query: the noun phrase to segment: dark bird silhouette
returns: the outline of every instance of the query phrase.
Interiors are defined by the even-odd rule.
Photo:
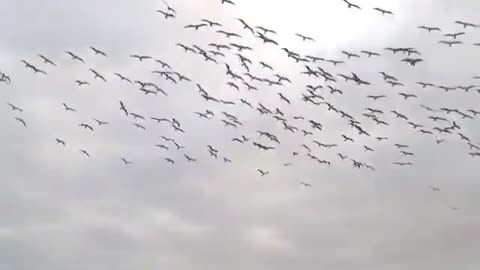
[[[83,149],[79,151],[84,154],[86,157],[90,158],[90,154],[85,150],[84,151]]]
[[[223,25],[221,24],[220,23],[205,19],[202,19],[201,21],[208,24],[211,27],[217,26],[220,27]]]
[[[400,166],[411,166],[414,165],[410,162],[393,162],[393,164]]]
[[[87,81],[76,80],[75,82],[76,82],[78,86],[87,85],[89,85],[89,82]]]
[[[474,28],[478,28],[479,26],[478,24],[468,23],[470,22],[458,21],[458,20],[454,22],[454,23],[462,25],[465,28],[470,27]]]
[[[39,54],[38,56],[43,59],[43,60],[45,64],[49,64],[53,66],[56,66],[56,64],[52,61],[43,55]]]
[[[265,176],[269,174],[269,172],[268,171],[264,171],[260,169],[257,169],[257,171],[262,175],[260,176]]]
[[[277,34],[277,32],[273,30],[260,26],[255,26],[256,29],[258,29],[263,32],[264,35],[271,34],[275,34],[273,35]]]
[[[243,19],[237,18],[238,21],[242,24],[243,28],[243,29],[247,29],[249,31],[253,34],[255,34],[255,32],[252,27],[247,24]]]
[[[201,23],[203,24],[190,24],[183,27],[186,29],[190,29],[188,28],[198,30],[202,27],[204,27],[209,26],[205,23]]]
[[[366,54],[369,58],[373,56],[380,56],[380,55],[379,53],[363,50],[360,52]]]
[[[375,7],[377,8],[373,8],[373,10],[375,10],[379,12],[383,15],[389,14],[387,15],[393,15],[393,12],[391,11],[379,8]]]
[[[437,27],[422,26],[418,26],[419,29],[422,29],[428,31],[429,33],[433,31],[439,31],[440,33],[441,29]]]
[[[129,113],[126,108],[123,102],[122,101],[118,102],[120,103],[120,110],[124,112],[127,117],[129,114]]]
[[[309,41],[314,42],[315,40],[311,37],[306,36],[298,33],[294,34],[298,37],[299,37],[303,40],[301,41]]]
[[[353,139],[347,136],[342,134],[341,136],[342,136],[345,142],[349,141],[353,143],[355,141]]]
[[[196,162],[197,160],[196,159],[189,156],[185,154],[184,155],[184,156],[187,160],[187,162]]]
[[[105,83],[107,80],[105,78],[96,71],[95,70],[90,68],[89,71],[91,71],[94,75],[95,80],[97,78],[98,78],[104,81]]]
[[[422,62],[423,62],[423,59],[419,58],[406,58],[402,59],[402,62],[405,62],[411,65],[411,66],[415,66],[417,63]]]
[[[101,55],[105,57],[108,57],[108,55],[104,52],[96,48],[91,46],[90,48],[94,53],[96,55]]]
[[[56,143],[59,144],[63,145],[64,148],[66,145],[65,141],[62,140],[58,138],[56,138]]]
[[[62,103],[62,105],[63,105],[65,110],[68,111],[76,112],[76,110],[70,107],[65,103]]]
[[[312,187],[311,184],[307,183],[302,181],[303,182],[300,182],[301,185],[307,188],[311,188]]]
[[[350,2],[346,0],[341,0],[346,3],[348,8],[352,8],[361,9],[360,6],[357,5]]]
[[[450,47],[452,47],[454,45],[464,44],[463,43],[462,41],[449,41],[442,40],[437,43],[444,44],[445,44],[449,46]]]
[[[121,158],[121,159],[125,165],[129,165],[134,163],[132,162],[131,162],[125,159],[126,158]]]
[[[125,81],[131,83],[133,82],[128,78],[118,73],[114,73],[114,75],[115,75],[123,81]]]
[[[155,11],[163,15],[165,19],[174,18],[176,17],[174,13],[170,13],[167,11],[157,10]]]
[[[458,32],[454,33],[450,33],[443,35],[447,37],[452,37],[454,39],[458,38],[457,37],[465,34],[465,32]]]
[[[130,55],[131,58],[135,58],[139,60],[141,63],[144,60],[148,60],[153,58],[150,56],[143,55],[139,55],[133,54],[135,55]]]
[[[82,123],[80,124],[79,125],[79,126],[84,128],[85,129],[89,129],[90,131],[94,131],[93,127],[87,124],[83,123]]]
[[[76,60],[81,62],[84,63],[86,62],[80,57],[70,51],[66,51],[67,54],[71,56],[72,60]]]
[[[11,103],[7,103],[10,107],[12,111],[16,111],[23,112],[23,109],[20,108],[16,106]]]
[[[24,127],[27,127],[27,125],[24,119],[18,117],[14,117],[14,119],[21,123]]]
[[[98,123],[96,124],[99,126],[110,124],[107,122],[103,121],[93,118],[94,121]]]
[[[242,37],[238,34],[232,32],[228,32],[223,30],[217,30],[216,32],[224,35],[228,38],[235,37],[239,38]]]

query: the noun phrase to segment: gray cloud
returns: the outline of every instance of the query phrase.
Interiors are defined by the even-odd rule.
[[[473,269],[478,266],[478,193],[478,161],[467,156],[468,148],[455,134],[447,136],[444,144],[437,145],[431,136],[422,136],[389,113],[382,117],[390,126],[377,126],[360,116],[365,107],[399,111],[431,130],[433,125],[420,105],[466,109],[477,108],[478,93],[458,91],[446,93],[438,89],[422,89],[414,83],[421,80],[452,86],[471,84],[479,57],[471,43],[479,42],[477,30],[468,29],[463,46],[450,48],[437,44],[441,34],[428,34],[417,29],[417,25],[439,25],[445,32],[464,31],[454,20],[476,21],[477,1],[367,1],[360,12],[347,9],[342,1],[272,1],[237,1],[235,8],[212,1],[171,1],[178,14],[175,20],[165,20],[154,10],[165,8],[161,1],[21,1],[5,0],[0,13],[3,40],[0,44],[0,70],[12,78],[12,84],[0,84],[0,98],[3,103],[10,102],[22,108],[24,113],[12,112],[7,105],[1,106],[0,185],[3,194],[0,198],[0,269],[150,269],[154,268],[199,269],[371,269]],[[377,143],[373,138],[361,137],[333,113],[300,101],[304,85],[322,82],[299,74],[304,68],[285,58],[285,53],[247,37],[237,42],[256,48],[246,55],[255,62],[264,60],[295,82],[292,86],[270,87],[255,82],[259,92],[236,91],[227,87],[224,66],[204,62],[200,56],[182,53],[176,42],[204,47],[211,42],[226,42],[211,30],[187,31],[182,26],[207,18],[223,23],[225,29],[247,35],[235,18],[243,18],[252,25],[261,25],[276,29],[280,44],[299,52],[334,59],[345,59],[340,51],[376,50],[384,54],[379,58],[352,60],[336,67],[321,64],[332,74],[355,72],[373,85],[359,86],[339,80],[336,86],[344,92],[344,96],[332,96],[323,90],[327,99],[363,122],[366,129],[375,136],[389,136],[389,143]],[[284,132],[281,124],[244,106],[230,107],[204,102],[197,93],[197,82],[215,97],[237,101],[241,96],[255,105],[260,102],[269,108],[280,108],[289,117],[300,115],[320,121],[326,127],[312,138]],[[150,71],[161,69],[160,65],[133,61],[129,54],[146,54],[168,62],[176,70],[192,79],[192,83],[170,84]],[[176,133],[167,125],[145,121],[146,131],[134,128],[132,120],[119,112],[119,99],[131,110],[145,116],[176,117],[187,134]],[[257,140],[256,130],[267,130],[278,134],[282,146],[273,152],[258,152],[251,146],[232,143],[231,139],[243,134]],[[156,82],[169,96],[144,96],[133,86],[117,79],[112,72],[118,72],[133,79]],[[413,68],[401,62],[402,57],[384,51],[384,47],[416,47],[426,61]],[[408,144],[415,153],[414,166],[406,169],[393,166],[391,161],[404,160],[393,147],[394,142]],[[332,167],[320,166],[303,156],[293,159],[292,153],[307,143],[320,158],[332,161]],[[315,147],[311,139],[329,143],[341,143],[340,133],[355,137],[357,143],[326,151]],[[449,116],[461,124],[463,132],[477,144],[479,134],[478,121]],[[376,171],[354,170],[350,161],[339,162],[337,151],[376,166]],[[240,129],[224,128],[218,117],[222,111],[234,114],[246,125]],[[155,149],[154,144],[163,143],[162,136],[174,137],[186,150],[181,151]],[[393,89],[381,81],[380,70],[394,75],[407,86]],[[36,75],[22,66],[22,58],[48,71],[48,76]],[[218,116],[212,121],[198,119],[192,112],[212,109]],[[394,10],[395,17],[382,17],[369,9],[376,6]],[[293,36],[298,32],[313,36],[317,43],[302,43]],[[385,94],[390,97],[383,102],[373,103],[364,97],[372,94]],[[107,51],[109,58],[94,57],[88,46],[94,46]],[[395,95],[400,91],[415,93],[419,100],[405,101]],[[219,149],[219,161],[210,158],[205,147],[209,144]],[[234,55],[224,59],[239,73],[244,71]],[[65,50],[71,50],[85,59],[86,64],[71,61]],[[43,65],[38,53],[44,54],[58,64],[57,68]],[[94,79],[88,68],[95,68],[108,79],[107,83]],[[293,101],[292,106],[285,106],[276,95],[280,91]],[[263,78],[271,75],[254,64],[252,72]],[[96,127],[92,117],[111,122],[106,128]],[[77,127],[81,123],[91,123],[96,129],[93,133]],[[29,124],[26,130],[12,119],[19,115]],[[185,163],[183,153],[196,157],[199,163]],[[64,112],[62,101],[77,109],[77,113]],[[255,168],[267,169],[271,175],[260,178]],[[77,87],[74,80],[88,80],[91,86]],[[305,191],[298,181],[309,181],[314,187]],[[127,169],[121,161],[122,156],[135,163]],[[86,149],[93,156],[89,160],[80,154],[80,149]],[[370,154],[363,151],[362,145],[370,145],[376,151]],[[65,149],[55,143],[55,137],[67,141]],[[165,156],[178,162],[173,166],[165,163]],[[305,129],[308,125],[288,120],[291,124]],[[429,185],[440,186],[441,192],[431,192]],[[223,164],[222,157],[232,158],[233,164]],[[286,168],[281,164],[292,161],[294,167]]]

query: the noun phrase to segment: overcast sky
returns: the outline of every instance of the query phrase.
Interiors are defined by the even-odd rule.
[[[478,75],[479,49],[471,44],[480,41],[480,30],[464,29],[453,21],[460,20],[477,23],[480,2],[473,0],[356,0],[363,10],[348,9],[341,0],[310,1],[236,0],[236,6],[221,5],[219,0],[170,0],[169,4],[177,11],[177,18],[166,20],[154,10],[165,10],[164,2],[151,0],[119,1],[2,0],[1,14],[0,70],[11,77],[11,84],[0,83],[0,121],[2,141],[0,145],[0,268],[13,270],[194,269],[306,270],[323,268],[335,270],[360,269],[478,269],[480,244],[480,203],[479,160],[468,156],[469,148],[458,136],[422,135],[388,112],[395,109],[431,130],[435,126],[420,103],[436,108],[480,109],[478,92],[459,90],[447,93],[439,89],[419,87],[416,82],[421,80],[448,86],[476,84],[472,76]],[[379,51],[382,57],[352,59],[336,67],[324,63],[318,64],[333,74],[354,72],[372,84],[365,87],[339,79],[336,85],[345,95],[332,95],[327,91],[321,92],[332,104],[360,119],[372,137],[360,136],[342,119],[325,108],[301,102],[301,95],[307,84],[324,84],[321,80],[299,75],[304,69],[276,46],[263,44],[242,28],[236,18],[242,18],[252,26],[261,25],[279,32],[274,38],[281,45],[297,52],[332,59],[347,60],[342,50],[358,53],[362,50]],[[244,54],[253,61],[252,73],[268,78],[273,73],[259,68],[259,61],[269,62],[278,73],[290,78],[294,83],[271,87],[257,83],[258,92],[228,88],[223,62],[227,62],[240,74],[244,72],[236,56],[218,57],[219,65],[204,62],[201,56],[183,52],[176,42],[208,48],[207,43],[229,43],[211,28],[203,28],[198,31],[184,29],[185,25],[199,22],[203,18],[221,22],[225,30],[239,33],[247,38],[234,40],[255,49]],[[279,122],[239,104],[239,98],[282,110],[290,120],[295,114],[321,122],[325,129],[311,137],[288,133]],[[277,134],[281,143],[275,151],[261,152],[249,144],[239,145],[230,140],[243,134],[258,141],[257,129]],[[150,72],[163,68],[153,61],[137,62],[130,54],[145,54],[164,61],[193,81],[173,84]],[[119,109],[120,99],[133,112],[143,115],[178,119],[186,133],[175,132],[171,127],[148,120],[136,122],[146,126],[146,130],[134,128],[134,119],[125,117]],[[152,81],[168,92],[168,96],[144,96],[135,85],[118,80],[115,71],[135,80]],[[425,61],[413,67],[401,62],[402,56],[385,51],[384,47],[415,47]],[[480,143],[479,121],[448,115],[461,125],[461,131],[475,143]],[[383,109],[389,126],[378,126],[361,115],[366,107]],[[212,96],[238,102],[234,107],[205,102],[198,94],[196,83],[201,84]],[[451,48],[438,43],[444,33],[467,31],[459,39],[465,44]],[[172,137],[187,148],[181,151],[156,149],[153,145],[163,143],[161,135]],[[338,151],[374,166],[377,171],[354,169],[350,160],[342,161],[336,155]],[[222,125],[222,111],[234,114],[245,125],[236,129]],[[307,158],[300,144],[307,144],[315,155],[332,162],[331,167],[319,165]],[[383,81],[380,71],[395,75],[406,87],[394,89]],[[392,146],[396,143],[408,144],[415,157],[404,157]],[[321,142],[341,144],[338,149],[319,149],[312,142],[313,138]],[[19,61],[25,60],[46,71],[49,75],[35,74]],[[192,112],[213,110],[216,115],[212,120],[199,119]],[[439,26],[443,32],[429,34],[419,29],[418,25]],[[207,150],[208,143],[219,150],[219,161],[210,157]],[[381,7],[394,12],[395,16],[380,16],[372,7]],[[72,60],[64,51],[72,51],[85,59],[85,64]],[[416,94],[418,98],[405,101],[398,95],[399,91]],[[45,65],[37,54],[43,54],[55,62],[57,67]],[[93,55],[89,45],[105,51],[109,58]],[[315,37],[316,42],[302,42],[294,33]],[[388,95],[386,99],[373,103],[366,95]],[[339,134],[354,137],[357,143],[346,145]],[[107,83],[94,78],[89,67],[105,76]],[[395,161],[413,162],[414,166],[401,168],[393,165]],[[278,91],[293,101],[290,106],[279,99]],[[108,121],[109,125],[98,127],[92,118]],[[182,154],[197,158],[198,162],[188,164]],[[91,85],[79,87],[74,80],[88,80]],[[292,125],[308,129],[308,124],[289,120]],[[374,136],[388,136],[390,141],[378,143]],[[92,124],[94,132],[82,129],[80,123]],[[22,108],[24,112],[12,111],[7,102]],[[29,127],[24,128],[14,117],[22,117]],[[257,168],[269,171],[269,176],[260,177]],[[63,102],[78,112],[65,112]],[[300,181],[311,183],[311,189],[301,187]],[[371,146],[375,152],[364,152],[363,145]],[[90,159],[80,153],[80,148],[89,151]],[[66,147],[57,144],[55,138],[64,139]],[[174,166],[165,162],[166,156],[176,161]],[[232,164],[223,164],[222,157],[231,158]],[[124,166],[121,156],[134,163]],[[434,139],[445,139],[444,143],[437,145]],[[432,192],[431,185],[440,188],[440,192]],[[293,158],[292,151],[300,151],[299,157]]]

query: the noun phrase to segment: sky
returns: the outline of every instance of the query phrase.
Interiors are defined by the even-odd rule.
[[[456,134],[423,136],[388,112],[395,109],[431,129],[433,125],[421,104],[437,108],[479,109],[477,92],[449,91],[416,86],[419,80],[450,86],[474,84],[480,57],[472,43],[480,42],[479,29],[463,29],[453,21],[460,20],[476,23],[480,2],[471,0],[356,0],[363,10],[348,9],[342,0],[308,1],[236,0],[236,6],[221,5],[219,0],[171,0],[167,3],[177,11],[176,18],[165,20],[156,10],[165,10],[164,2],[151,0],[115,1],[3,0],[0,15],[2,38],[0,45],[0,71],[10,76],[11,84],[0,83],[0,191],[0,269],[98,270],[109,268],[121,270],[138,269],[297,269],[306,270],[324,268],[335,270],[364,269],[477,269],[480,238],[478,159],[468,156],[469,148]],[[364,87],[340,80],[335,84],[345,95],[322,94],[338,107],[354,115],[373,136],[388,136],[390,141],[379,143],[373,138],[359,136],[345,121],[327,110],[300,101],[306,85],[324,82],[300,74],[305,68],[290,59],[277,46],[265,45],[248,35],[236,18],[242,18],[252,26],[261,25],[279,32],[274,37],[281,45],[300,53],[332,59],[347,60],[341,51],[377,50],[382,57],[351,59],[339,66],[318,64],[333,74],[354,72],[372,84]],[[270,87],[258,84],[259,91],[235,90],[228,87],[223,62],[228,62],[236,72],[244,73],[235,56],[219,57],[219,65],[204,62],[201,56],[183,53],[176,43],[207,47],[208,43],[228,42],[212,29],[189,30],[183,28],[202,19],[221,22],[224,29],[247,37],[234,41],[252,47],[255,51],[245,53],[254,63],[251,72],[265,78],[272,74],[258,67],[259,60],[270,63],[277,73],[292,79],[292,84]],[[205,102],[197,92],[197,82],[215,97],[238,101],[240,97],[269,108],[281,108],[289,118],[300,115],[320,121],[325,129],[311,137],[287,133],[279,123],[240,104],[229,106]],[[147,130],[135,129],[133,118],[125,117],[119,109],[120,99],[132,111],[143,115],[178,119],[186,134],[175,132],[168,125],[138,120]],[[193,81],[171,84],[150,71],[163,68],[152,61],[140,62],[131,58],[132,54],[150,55],[167,63]],[[232,138],[242,135],[269,145],[268,140],[258,138],[257,130],[266,130],[278,135],[281,145],[274,151],[260,152],[252,146],[232,143]],[[113,72],[118,72],[132,79],[157,83],[169,95],[147,96],[138,91],[138,86],[120,81]],[[385,51],[384,47],[413,47],[422,53],[423,62],[414,67],[401,62],[402,57]],[[447,116],[461,125],[461,131],[475,143],[480,143],[478,119],[470,120]],[[361,115],[367,107],[382,109],[389,126],[378,126]],[[466,35],[458,38],[465,43],[451,48],[438,43],[444,33],[466,31]],[[374,166],[376,171],[354,169],[351,162],[338,160],[337,151]],[[173,137],[186,148],[181,151],[156,149],[154,144],[165,143],[160,136]],[[300,144],[307,144],[318,157],[332,161],[332,166],[320,166],[307,158]],[[223,111],[236,115],[245,126],[234,129],[221,124]],[[393,88],[383,82],[380,71],[392,74],[406,85],[402,88]],[[339,149],[327,150],[316,148],[311,139],[340,144]],[[393,143],[408,144],[415,157],[402,157]],[[46,71],[46,76],[27,70],[19,60],[25,60]],[[192,112],[215,111],[214,120],[199,119]],[[419,25],[439,26],[443,32],[429,34],[419,29]],[[207,144],[219,149],[219,161],[208,156]],[[405,101],[396,94],[401,91],[416,94],[418,98]],[[84,64],[72,60],[64,51],[72,51],[86,60]],[[55,62],[57,67],[45,65],[37,54],[43,54]],[[381,16],[373,7],[380,7],[394,12],[394,16]],[[365,96],[384,94],[389,98],[374,103]],[[109,57],[94,56],[89,46],[104,50]],[[89,67],[99,71],[108,82],[94,79]],[[316,42],[302,42],[294,33],[312,36]],[[355,137],[355,144],[345,144],[339,134]],[[89,123],[96,129],[92,132],[79,128],[79,123]],[[411,161],[412,167],[400,167],[393,165],[395,161]],[[289,106],[279,99],[279,91],[293,101]],[[92,118],[108,121],[109,125],[97,127]],[[198,163],[186,163],[183,153],[196,158]],[[75,80],[89,80],[89,86],[77,86]],[[24,112],[12,111],[7,102],[20,107]],[[26,129],[13,117],[20,117],[28,123]],[[256,169],[266,170],[270,174],[262,178]],[[78,112],[65,112],[63,102]],[[365,152],[362,145],[372,146],[375,152]],[[289,125],[309,127],[289,119]],[[55,138],[64,139],[66,147],[57,144]],[[221,157],[231,158],[232,164],[222,163]],[[302,155],[293,159],[291,151],[300,151]],[[81,154],[80,149],[88,150],[91,159]],[[134,163],[128,166],[121,162],[122,157]],[[300,185],[301,181],[311,183],[311,189]],[[176,161],[173,165],[165,162],[166,156]],[[435,139],[446,139],[441,145]],[[429,186],[439,187],[436,193]]]

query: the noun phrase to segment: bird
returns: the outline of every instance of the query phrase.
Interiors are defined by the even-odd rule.
[[[467,22],[462,21],[458,21],[458,20],[453,23],[459,24],[463,26],[463,28],[472,27],[472,28],[476,28],[480,27],[480,25]]]
[[[97,122],[98,126],[106,125],[110,123],[103,121],[93,118],[94,121]]]
[[[307,188],[311,188],[312,187],[311,184],[307,183],[302,181],[303,182],[300,182],[301,185]]]
[[[200,23],[202,24],[191,24],[184,26],[185,29],[189,29],[189,28],[193,29],[198,30],[202,27],[204,27],[209,26],[205,23]]]
[[[61,144],[64,148],[66,145],[66,144],[64,140],[57,138],[56,139],[56,143],[59,144]]]
[[[144,60],[148,60],[153,58],[150,56],[144,55],[140,55],[134,54],[129,56],[132,58],[134,58],[140,61],[141,63]]]
[[[389,15],[393,15],[393,12],[391,11],[376,7],[372,9],[375,10],[379,12],[383,15],[387,14]]]
[[[108,55],[104,52],[94,47],[90,46],[90,48],[94,53],[96,55],[101,55],[105,57],[108,57]]]
[[[64,107],[65,111],[77,112],[76,111],[76,110],[68,106],[66,103],[62,103],[62,104]]]
[[[453,37],[451,38],[455,39],[459,36],[467,34],[464,32],[458,32],[454,33],[448,33],[443,36],[449,37]]]
[[[309,41],[314,42],[315,40],[311,37],[306,36],[298,33],[294,34],[298,37],[299,37],[303,40],[301,41]]]
[[[23,109],[20,108],[16,106],[11,103],[7,102],[7,105],[9,105],[12,111],[16,111],[23,112]]]
[[[235,3],[233,1],[229,0],[221,0],[221,4],[225,4],[226,2],[226,4],[235,5]]]
[[[27,127],[27,125],[24,119],[18,117],[14,117],[14,119],[21,123],[24,127]]]
[[[85,128],[83,129],[87,129],[91,131],[94,131],[93,127],[87,124],[83,123],[82,123],[80,124],[79,125],[79,126]]]
[[[83,149],[79,151],[84,154],[86,157],[90,158],[90,154],[85,150],[84,151]]]
[[[454,45],[464,44],[463,43],[462,41],[452,41],[446,40],[442,40],[437,43],[444,44],[445,44],[449,46],[450,47],[452,47]]]
[[[163,15],[165,19],[174,18],[176,17],[174,13],[171,13],[160,10],[157,10],[155,11]]]
[[[76,60],[80,62],[85,63],[85,61],[83,59],[72,52],[70,51],[66,51],[66,54],[70,55],[72,59],[72,60]]]
[[[124,112],[126,115],[127,117],[129,114],[129,113],[126,108],[123,102],[121,100],[120,102],[120,110]]]
[[[91,71],[94,75],[95,80],[97,78],[98,78],[104,81],[105,83],[107,80],[105,78],[96,71],[95,70],[90,68],[89,71]]]
[[[87,85],[91,84],[87,81],[77,80],[74,82],[76,82],[78,86]]]
[[[357,5],[350,2],[346,0],[341,0],[346,3],[348,8],[352,8],[361,9],[360,6]]]
[[[441,29],[437,27],[433,27],[425,26],[421,25],[423,26],[418,26],[419,29],[422,29],[428,31],[429,33],[433,31],[439,31],[440,33]]]
[[[249,31],[253,34],[255,34],[255,32],[251,26],[246,23],[243,19],[239,18],[236,19],[242,24],[243,28],[243,29],[247,29]]]
[[[131,162],[122,157],[121,159],[125,165],[129,165],[134,163],[132,162]]]
[[[223,25],[217,22],[212,21],[207,19],[201,19],[202,22],[206,23],[211,27],[217,26],[220,27]]]
[[[257,170],[260,174],[261,176],[265,176],[269,174],[269,172],[268,171],[264,171],[261,169],[257,169]]]
[[[183,155],[187,160],[189,162],[193,162],[197,161],[197,160],[185,154]]]
[[[43,55],[41,54],[37,55],[43,60],[45,64],[49,64],[53,66],[56,66],[56,64],[52,61]]]

